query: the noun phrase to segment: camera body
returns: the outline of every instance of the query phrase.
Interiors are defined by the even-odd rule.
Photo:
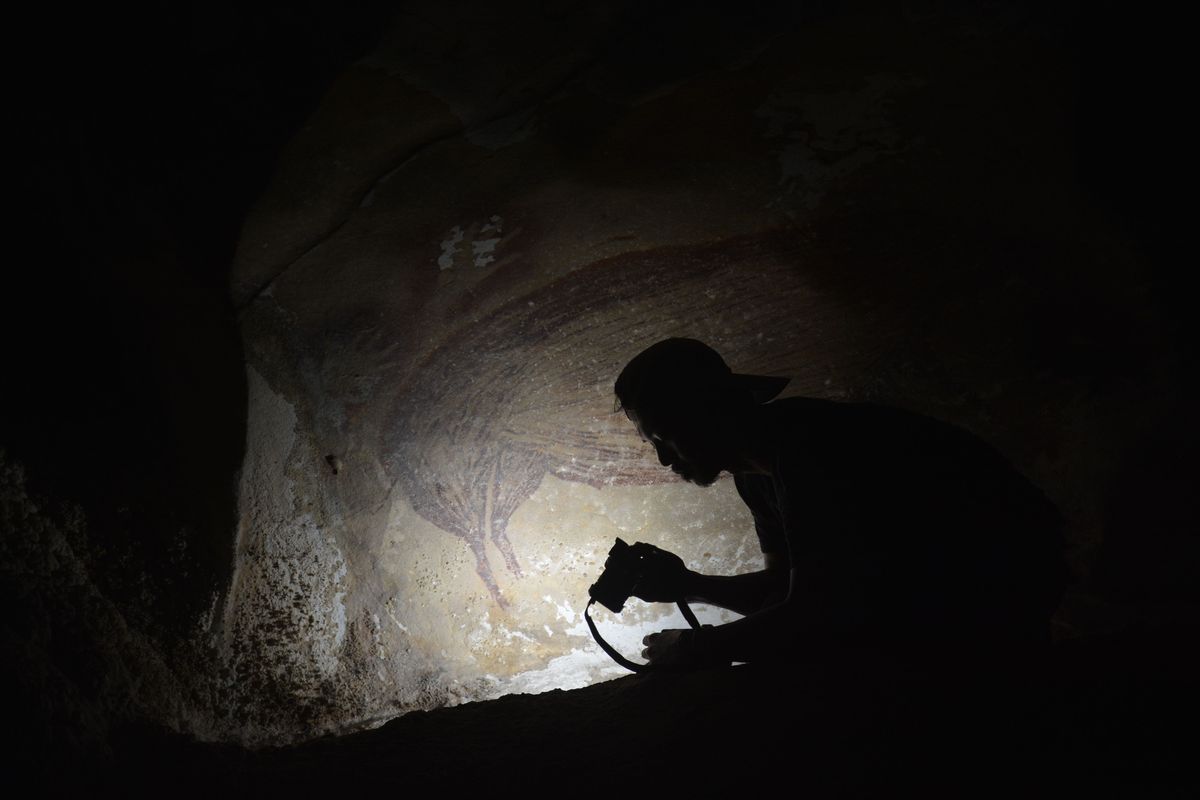
[[[594,638],[604,651],[619,664],[635,672],[676,668],[659,664],[639,664],[629,661],[602,638],[587,611],[593,602],[598,602],[614,613],[621,612],[625,603],[644,579],[661,588],[665,575],[667,588],[663,594],[669,594],[673,579],[688,572],[679,557],[648,544],[638,543],[632,546],[618,538],[608,554],[601,577],[589,587],[590,600],[582,613]],[[681,597],[675,601],[681,613],[691,628],[698,630],[702,627],[695,615],[689,608],[685,599]],[[650,595],[656,597],[661,593],[654,587]],[[695,635],[689,641],[694,645]]]
[[[607,557],[601,577],[589,589],[590,597],[615,613],[619,613],[632,593],[634,587],[642,576],[642,568],[641,559],[626,542],[617,538]]]

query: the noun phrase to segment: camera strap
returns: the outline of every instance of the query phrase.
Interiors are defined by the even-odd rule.
[[[596,602],[592,597],[585,608],[584,617],[594,639],[601,647],[616,663],[636,673],[640,673],[662,669],[664,668],[648,664],[640,664],[629,660],[619,653],[616,649],[603,639],[588,612],[592,604]],[[685,601],[678,601],[678,606],[685,619],[693,629],[699,629],[701,625]]]

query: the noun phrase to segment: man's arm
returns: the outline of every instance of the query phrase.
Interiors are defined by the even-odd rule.
[[[792,574],[786,579],[787,589],[784,599],[755,611],[740,619],[717,626],[706,626],[698,631],[686,629],[672,629],[649,635],[642,640],[645,648],[641,654],[653,663],[668,665],[698,665],[736,661],[749,661],[768,655],[786,645],[789,631],[798,629],[802,623],[798,599],[791,589],[795,578]],[[774,571],[765,571],[737,578],[749,578]]]
[[[785,559],[769,554],[765,554],[766,569],[757,572],[733,576],[714,576],[690,572],[686,587],[686,601],[714,605],[747,616],[783,601],[787,597],[788,583],[788,571]]]
[[[639,559],[640,576],[632,589],[632,594],[648,602],[675,602],[683,600],[705,603],[748,615],[782,601],[786,596],[788,588],[788,569],[786,559],[770,554],[764,554],[765,570],[734,576],[719,576],[705,575],[689,570],[677,555],[645,543],[636,543],[630,547],[630,553]]]

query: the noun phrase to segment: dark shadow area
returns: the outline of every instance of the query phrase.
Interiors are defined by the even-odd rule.
[[[314,742],[306,746],[250,753],[227,747],[203,746],[150,731],[131,734],[119,788],[136,789],[178,783],[206,792],[258,790],[312,795],[344,789],[349,775],[363,790],[450,791],[508,790],[593,796],[647,792],[727,794],[782,788],[816,797],[896,796],[911,791],[938,797],[1124,797],[1186,797],[1199,786],[1192,767],[1194,717],[1200,710],[1193,677],[1200,663],[1180,639],[1131,630],[1123,635],[1061,645],[1042,663],[980,663],[961,658],[923,667],[861,655],[839,661],[813,659],[785,666],[765,664],[683,675],[631,677],[574,691],[520,696],[407,715],[377,730]]]
[[[381,10],[341,18],[317,5],[302,12],[219,4],[192,9],[79,9],[63,20],[36,16],[22,21],[22,78],[17,89],[21,114],[15,125],[21,151],[16,195],[23,200],[17,238],[22,257],[7,273],[2,318],[8,380],[0,436],[11,455],[27,464],[35,491],[80,501],[110,550],[149,566],[166,562],[182,528],[193,584],[167,593],[159,610],[167,620],[192,609],[172,605],[202,598],[228,567],[234,475],[240,464],[245,424],[243,354],[228,290],[228,271],[242,218],[270,175],[276,154],[341,67],[370,44]]]
[[[813,235],[834,256],[849,250],[875,270],[819,275],[815,283],[868,298],[870,312],[929,331],[934,355],[953,327],[1011,327],[1032,372],[1079,375],[1082,395],[1134,384],[1153,372],[1169,390],[1140,404],[1134,443],[1101,453],[1107,508],[1092,524],[1104,537],[1078,559],[1096,566],[1067,591],[1077,617],[1104,618],[1093,627],[1061,630],[1047,663],[907,665],[872,659],[757,666],[671,677],[628,678],[571,692],[519,696],[407,715],[377,729],[276,751],[203,744],[145,723],[138,704],[178,690],[114,661],[134,642],[168,664],[229,580],[246,417],[245,357],[228,274],[242,221],[268,180],[279,154],[341,69],[370,48],[393,10],[385,3],[243,6],[233,2],[136,10],[25,9],[9,20],[13,113],[16,214],[0,299],[4,378],[0,398],[0,604],[8,744],[4,761],[71,788],[108,786],[131,793],[327,793],[353,786],[390,791],[527,791],[533,794],[633,794],[648,787],[717,794],[764,786],[782,771],[795,789],[816,796],[888,796],[899,786],[934,786],[948,795],[1186,797],[1194,793],[1200,591],[1195,355],[1188,284],[1192,145],[1183,133],[1193,91],[1186,80],[1191,29],[1164,12],[1129,4],[1003,3],[974,15],[955,3],[812,3],[785,14],[788,26],[831,22],[852,30],[860,15],[892,14],[906,25],[963,25],[1003,53],[1029,46],[1052,54],[1071,134],[1054,163],[1077,171],[1079,196],[1127,240],[1139,273],[1118,288],[1161,312],[1151,323],[1162,347],[1152,364],[1138,358],[1141,331],[1111,326],[1102,301],[1103,263],[1048,272],[1058,253],[1031,233],[1004,252],[981,253],[950,216],[919,235],[945,239],[953,262],[931,279],[900,272],[889,259],[915,216],[888,196],[861,213],[839,206]],[[620,18],[632,29],[612,46],[630,72],[616,89],[639,95],[720,63],[711,43],[771,24],[773,11],[646,4]],[[985,308],[949,305],[943,329],[911,312],[913,297],[993,285],[978,275],[1010,259],[1004,292],[1044,294],[1023,319],[996,318]],[[905,113],[965,121],[955,157],[973,148],[969,133],[995,115],[1042,113],[973,96],[961,109],[912,108]],[[661,131],[640,131],[629,147],[671,181]],[[1056,432],[1032,427],[1011,433],[1018,456],[1048,450]],[[588,153],[591,118],[560,132],[563,152]],[[1050,351],[1033,352],[1031,329],[1059,332]],[[984,381],[955,399],[962,405],[987,404]],[[959,186],[950,166],[918,192]],[[695,151],[688,159],[721,166],[722,154]],[[657,45],[669,32],[686,58]]]
[[[386,10],[372,3],[344,16],[333,4],[217,4],[25,7],[8,20],[16,41],[9,52],[15,182],[9,184],[16,214],[0,303],[5,378],[0,396],[0,448],[5,466],[4,569],[0,576],[7,694],[18,696],[10,730],[18,761],[72,759],[109,725],[138,712],[129,694],[152,692],[137,675],[121,674],[120,652],[132,636],[164,663],[180,666],[178,649],[229,579],[235,524],[235,488],[245,440],[246,392],[243,349],[228,288],[230,265],[242,218],[270,176],[276,156],[339,70],[371,44]]]

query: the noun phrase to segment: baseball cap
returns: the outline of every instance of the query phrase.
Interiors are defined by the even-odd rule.
[[[777,396],[789,382],[789,378],[734,373],[715,350],[698,340],[686,338],[668,338],[648,347],[630,361],[622,371],[614,386],[619,408],[637,408],[645,399],[675,396],[715,389],[740,388],[748,392],[758,404],[765,403]]]

